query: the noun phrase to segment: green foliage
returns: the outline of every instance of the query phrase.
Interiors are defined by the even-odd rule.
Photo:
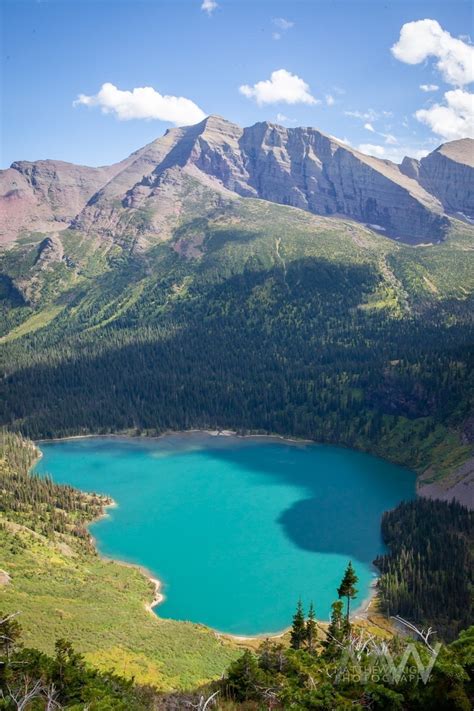
[[[291,639],[291,645],[293,649],[300,649],[303,645],[306,639],[306,627],[304,611],[301,600],[298,600],[297,607],[293,619],[291,631],[290,635]]]
[[[346,614],[346,620],[349,621],[350,611],[350,601],[356,597],[358,590],[354,587],[358,581],[358,578],[352,565],[352,561],[349,561],[342,580],[337,592],[339,597],[345,597],[347,601]]]
[[[104,513],[104,506],[112,502],[105,497],[94,494],[86,494],[66,485],[55,484],[49,477],[41,477],[30,473],[30,468],[38,456],[38,451],[34,445],[20,436],[5,431],[0,433],[0,512],[8,515],[9,520],[26,525],[31,529],[46,536],[53,537],[57,534],[68,534],[75,537],[86,548],[93,550],[91,538],[84,524]]]
[[[227,672],[224,689],[226,696],[236,701],[248,701],[260,698],[260,687],[263,682],[263,675],[260,669],[257,659],[253,653],[246,649],[242,656],[232,663]]]
[[[342,601],[338,600],[333,602],[331,608],[331,618],[326,637],[322,644],[327,656],[330,658],[340,655],[341,646],[347,634],[347,624],[343,614],[343,605]]]
[[[315,217],[297,210],[256,200],[234,201],[204,216],[206,207],[189,186],[196,201],[169,243],[150,243],[146,251],[135,254],[125,242],[110,243],[69,230],[60,237],[72,265],[70,282],[58,281],[54,304],[49,298],[33,307],[6,299],[4,307],[10,327],[0,348],[0,421],[34,438],[93,432],[127,431],[156,432],[197,427],[286,434],[365,449],[421,471],[431,467],[432,478],[445,475],[465,460],[471,450],[458,436],[472,404],[472,350],[470,346],[472,299],[471,230],[457,227],[444,245],[412,248],[375,235],[355,224]],[[33,246],[19,246],[3,257],[3,274],[12,287],[21,269],[27,275]],[[185,258],[178,253],[184,241],[198,251]]]
[[[473,699],[472,656],[474,652],[473,627],[449,647],[443,646],[439,651],[425,684],[410,661],[404,667],[402,661],[407,641],[396,637],[384,644],[395,667],[401,669],[399,679],[388,673],[379,648],[371,644],[371,638],[362,636],[342,640],[340,653],[336,659],[326,653],[331,640],[328,636],[325,652],[309,654],[301,650],[282,650],[267,639],[255,655],[247,652],[232,665],[220,685],[223,697],[237,702],[235,707],[222,704],[221,708],[284,709],[358,709],[369,708],[378,711],[432,711],[454,709],[467,711]],[[412,644],[424,666],[430,661],[431,653],[422,644]],[[342,603],[339,608],[342,623]],[[360,650],[355,657],[354,652],[356,648]],[[247,705],[250,699],[255,705]]]
[[[22,649],[16,638],[8,654],[0,653],[0,709],[6,711],[22,709],[33,711],[45,711],[53,709],[66,709],[77,710],[86,708],[95,711],[145,711],[154,707],[158,696],[152,688],[134,686],[132,682],[116,675],[98,672],[87,665],[81,655],[75,652],[71,644],[66,640],[57,640],[54,658],[32,649]],[[11,633],[7,619],[0,611],[0,637]]]
[[[2,433],[0,453],[0,569],[8,574],[4,581],[0,575],[1,607],[8,613],[21,613],[11,621],[20,620],[24,630],[25,644],[49,655],[55,654],[55,640],[67,638],[87,661],[104,673],[116,672],[160,689],[190,688],[220,675],[225,667],[236,655],[235,647],[218,639],[212,631],[199,625],[160,619],[147,608],[152,598],[152,587],[144,574],[138,569],[98,558],[85,526],[88,520],[102,511],[103,499],[27,474],[38,453],[34,445],[16,435]]]
[[[306,633],[305,640],[309,651],[313,652],[316,644],[317,638],[317,627],[315,611],[313,603],[311,602],[306,623]]]
[[[418,623],[432,625],[442,638],[452,639],[465,627],[471,623],[474,616],[473,596],[474,580],[474,513],[457,503],[418,499],[414,501],[402,503],[392,511],[384,513],[382,521],[382,537],[391,552],[377,558],[375,562],[382,572],[378,585],[382,610],[388,615],[400,615]]]

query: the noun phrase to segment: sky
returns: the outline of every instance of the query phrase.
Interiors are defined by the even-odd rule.
[[[447,140],[474,134],[472,82],[474,78],[473,5],[463,0],[1,0],[1,84],[0,167],[6,167],[16,160],[58,159],[91,166],[115,163],[164,133],[169,126],[194,124],[209,114],[218,114],[243,126],[266,120],[289,126],[313,126],[369,154],[398,161],[406,154],[419,158]]]

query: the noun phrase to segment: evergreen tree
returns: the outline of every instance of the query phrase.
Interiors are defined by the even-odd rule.
[[[349,624],[350,610],[350,601],[356,597],[358,590],[354,587],[358,581],[358,578],[352,565],[351,560],[347,567],[340,585],[337,591],[339,598],[345,597],[347,601],[346,616],[346,623]]]
[[[342,601],[338,600],[333,602],[331,608],[332,608],[331,619],[327,632],[327,637],[323,645],[328,655],[331,656],[336,655],[340,648],[339,644],[343,642],[345,634],[345,626],[343,612],[343,605]]]
[[[247,649],[242,656],[232,663],[229,669],[225,683],[227,693],[234,701],[248,701],[258,698],[259,694],[259,688],[262,674],[259,668],[257,659],[253,653]]]
[[[312,652],[314,651],[316,640],[317,642],[317,626],[315,612],[313,603],[311,602],[309,610],[308,617],[306,624],[306,640],[309,651]]]
[[[297,606],[296,611],[293,617],[293,622],[291,632],[291,639],[290,643],[292,648],[297,650],[301,648],[306,639],[306,630],[305,617],[301,599],[299,599]]]

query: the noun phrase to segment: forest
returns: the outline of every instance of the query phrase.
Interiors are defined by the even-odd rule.
[[[378,585],[382,610],[388,615],[398,615],[416,621],[420,624],[433,626],[441,638],[451,640],[474,620],[474,513],[456,502],[447,502],[425,499],[402,503],[393,510],[384,513],[381,526],[383,540],[389,549],[388,553],[377,558],[374,562],[382,573]]]
[[[290,263],[283,283],[280,269],[257,271],[247,270],[217,284],[190,286],[185,297],[166,302],[171,283],[179,279],[179,273],[153,284],[127,311],[99,329],[94,326],[95,313],[104,314],[106,295],[90,311],[79,305],[71,318],[60,316],[47,328],[3,344],[0,417],[3,424],[33,438],[124,431],[140,434],[192,428],[219,428],[287,434],[369,450],[420,471],[432,466],[433,476],[441,475],[465,459],[469,450],[459,435],[471,407],[472,352],[468,322],[468,302],[426,306],[422,314],[396,318],[384,309],[362,309],[358,307],[377,286],[374,272],[362,266],[343,266],[307,259]]]

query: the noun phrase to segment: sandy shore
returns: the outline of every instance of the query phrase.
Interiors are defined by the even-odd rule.
[[[317,441],[309,439],[292,437],[276,434],[253,433],[247,434],[241,434],[233,430],[188,429],[190,430],[168,430],[156,435],[146,434],[137,434],[132,431],[127,431],[104,434],[89,434],[73,435],[61,437],[35,440],[35,444],[58,442],[83,439],[107,439],[112,438],[138,440],[158,440],[173,436],[179,436],[197,434],[204,434],[215,437],[233,437],[241,439],[261,439],[273,441],[286,442],[293,444],[306,444],[319,445]]]
[[[378,592],[377,588],[378,578],[375,578],[371,581],[367,595],[361,602],[359,606],[354,610],[350,614],[351,619],[366,619],[370,613],[372,604],[377,596]]]

